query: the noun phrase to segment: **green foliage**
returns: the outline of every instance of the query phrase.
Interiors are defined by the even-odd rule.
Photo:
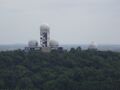
[[[27,53],[23,51],[19,50],[13,51],[0,52],[0,89],[3,90],[31,90],[120,90],[120,53],[112,52],[108,51],[86,50],[82,50],[79,46],[77,49],[71,48],[71,50],[70,51],[66,51],[61,49],[52,51],[51,53],[43,53],[39,51],[32,51]]]

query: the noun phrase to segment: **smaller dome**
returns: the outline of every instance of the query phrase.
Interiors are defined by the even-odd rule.
[[[32,40],[28,42],[28,46],[31,47],[38,47],[38,42],[36,40]]]
[[[88,48],[89,49],[97,49],[97,44],[95,42],[91,42],[91,43]]]
[[[41,30],[49,30],[50,28],[48,24],[42,24],[40,27]]]
[[[58,48],[59,44],[58,42],[54,40],[50,40],[49,45],[51,48]]]

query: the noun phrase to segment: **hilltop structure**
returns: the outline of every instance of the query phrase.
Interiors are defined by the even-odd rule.
[[[58,49],[59,47],[59,43],[58,42],[54,40],[50,40],[50,28],[48,24],[42,24],[40,27],[40,44],[39,46],[38,41],[34,40],[32,40],[28,42],[28,46],[26,48],[25,46],[25,51],[37,50],[41,50],[43,52],[50,52],[52,50]]]
[[[97,44],[96,43],[92,41],[90,45],[88,46],[88,50],[97,50]]]

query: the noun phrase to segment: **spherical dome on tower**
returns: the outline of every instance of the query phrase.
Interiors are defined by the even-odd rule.
[[[50,28],[48,24],[43,24],[40,26],[40,30],[49,30]]]
[[[91,42],[91,43],[88,48],[89,49],[97,49],[97,44],[95,42]]]
[[[32,40],[28,42],[28,46],[31,47],[38,47],[38,42],[36,40]]]
[[[50,40],[49,45],[51,48],[58,48],[59,47],[59,43],[58,42],[54,40]]]

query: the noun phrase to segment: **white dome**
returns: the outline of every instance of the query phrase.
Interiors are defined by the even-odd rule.
[[[38,46],[38,42],[36,40],[32,40],[28,42],[28,46],[31,47],[37,47]]]
[[[54,40],[50,40],[49,45],[51,48],[58,48],[59,44],[58,42]]]
[[[91,43],[88,48],[89,49],[97,49],[97,44],[95,42],[91,42]]]
[[[42,24],[40,27],[41,30],[49,30],[50,28],[48,24]]]

